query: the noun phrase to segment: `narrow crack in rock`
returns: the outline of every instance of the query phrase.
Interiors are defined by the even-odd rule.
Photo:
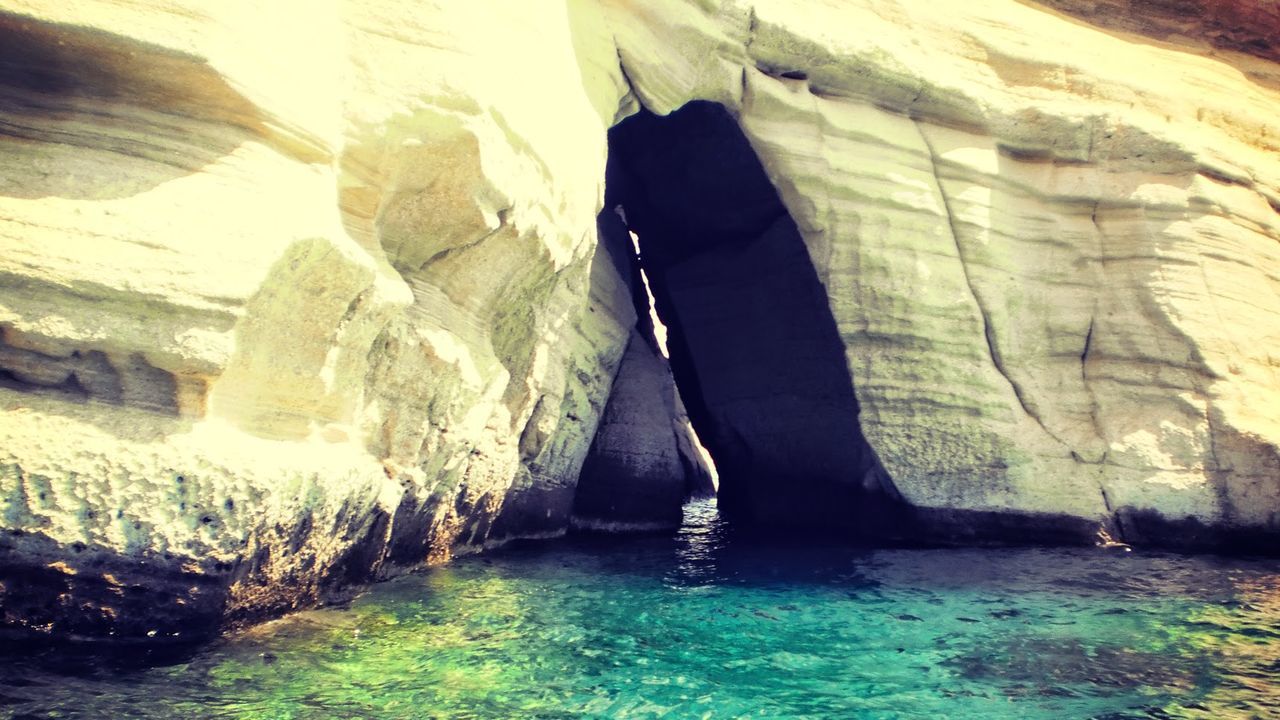
[[[1100,485],[1099,488],[1101,497],[1104,505],[1108,513],[1112,513],[1114,516],[1114,508],[1105,488]]]
[[[754,66],[758,67],[751,55],[751,47],[754,42],[758,24],[758,20],[754,5],[748,9],[748,19],[747,36],[743,44],[744,56],[748,62],[742,65],[740,95],[739,100],[741,111],[745,114],[748,104],[748,75],[750,68]]]
[[[1205,419],[1209,455],[1214,467],[1206,473],[1210,476],[1210,486],[1216,498],[1220,515],[1220,521],[1225,522],[1229,521],[1237,514],[1230,499],[1229,492],[1227,485],[1229,475],[1235,467],[1224,467],[1218,454],[1215,428],[1213,418],[1213,410],[1209,398],[1205,396]]]
[[[1070,445],[1048,429],[1036,412],[1028,405],[1022,390],[1005,369],[996,346],[993,326],[988,313],[981,300],[972,281],[968,267],[968,262],[959,234],[951,203],[942,183],[936,150],[916,119],[911,120],[927,150],[935,185],[942,203],[950,233],[956,248],[963,276],[980,317],[983,328],[983,334],[993,366],[996,370],[1008,383],[1022,409],[1049,437],[1070,450]]]
[[[1102,454],[1097,462],[1098,472],[1096,479],[1105,510],[1112,519],[1112,524],[1118,540],[1125,541],[1127,532],[1123,518],[1109,497],[1104,482],[1106,464],[1110,449],[1110,445],[1103,430],[1099,416],[1100,406],[1097,393],[1090,378],[1089,369],[1090,356],[1093,350],[1094,333],[1099,312],[1098,294],[1094,293],[1089,324],[1085,337],[1081,356],[1081,380],[1090,402],[1090,417],[1093,430],[1103,447]],[[1090,216],[1096,242],[1097,257],[1095,287],[1102,288],[1107,286],[1105,277],[1106,271],[1105,235],[1098,220],[1100,201],[1095,201]],[[1088,158],[1092,159],[1093,149],[1093,139],[1091,135],[1089,154]]]
[[[1099,477],[1098,488],[1107,515],[1110,520],[1110,529],[1105,521],[1100,525],[1097,535],[1100,547],[1113,547],[1119,545],[1127,545],[1129,532],[1122,516],[1112,502]]]
[[[635,86],[626,68],[625,63],[620,46],[616,43],[616,37],[614,45],[620,73],[629,93],[635,96]]]
[[[1095,434],[1104,445],[1103,458],[1105,460],[1109,444],[1100,423],[1098,396],[1089,376],[1088,365],[1089,356],[1093,348],[1093,336],[1099,310],[1096,292],[1093,298],[1090,320],[1081,357],[1081,376],[1083,385],[1090,399],[1090,417]],[[1104,246],[1105,236],[1098,220],[1099,202],[1095,202],[1091,215],[1091,222],[1094,228],[1097,242],[1097,276],[1096,288],[1106,287],[1105,277],[1106,271],[1105,251]]]
[[[1098,471],[1096,480],[1106,513],[1110,516],[1117,539],[1124,541],[1126,534],[1121,516],[1110,500],[1104,482],[1105,472],[1104,468],[1109,451],[1101,426],[1098,413],[1099,409],[1096,393],[1090,382],[1088,372],[1089,356],[1091,351],[1096,317],[1091,315],[1083,349],[1081,355],[1081,380],[1090,399],[1090,417],[1093,429],[1103,446],[1102,454],[1095,463],[1089,461],[1073,451],[1072,455],[1078,462],[1097,465]],[[1096,301],[1094,310],[1096,314]]]
[[[1096,393],[1089,378],[1088,365],[1093,343],[1093,335],[1096,322],[1096,306],[1095,314],[1091,316],[1081,356],[1081,381],[1090,400],[1090,419],[1095,434],[1104,447],[1102,453],[1098,461],[1091,461],[1080,457],[1073,452],[1078,461],[1088,464],[1101,464],[1105,462],[1108,452],[1109,445],[1104,434],[1099,417],[1099,405]]]
[[[619,97],[614,119],[615,124],[634,112],[636,108],[644,108],[645,104],[636,90],[636,85],[627,70],[621,47],[618,43],[615,35],[613,40],[618,69],[626,89]],[[632,102],[627,102],[629,97]]]

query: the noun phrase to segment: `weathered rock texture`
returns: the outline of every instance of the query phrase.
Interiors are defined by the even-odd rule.
[[[607,203],[597,219],[600,253],[609,257],[628,286],[637,318],[612,385],[607,404],[574,489],[570,525],[577,530],[613,532],[650,532],[675,529],[682,522],[684,500],[694,497],[712,497],[715,493],[714,481],[700,451],[658,337],[661,327],[654,324],[651,300],[631,237],[618,206]],[[525,498],[538,508],[548,505],[547,499]]]
[[[333,588],[506,537],[564,530],[577,478],[636,315],[620,269],[595,249],[609,128],[641,105],[662,116],[695,99],[721,103],[738,122],[778,193],[824,292],[858,408],[858,428],[905,504],[946,534],[983,536],[996,526],[1074,537],[1102,528],[1131,540],[1205,545],[1280,531],[1280,359],[1280,76],[1265,28],[1239,34],[1259,13],[1199,15],[1165,2],[1148,23],[1145,4],[1123,3],[1126,21],[1099,28],[1105,3],[1021,2],[587,0],[214,4],[180,0],[0,3],[0,494],[0,604],[9,627],[144,641],[168,637],[187,619],[196,631],[313,602]],[[846,522],[815,483],[786,495],[791,511]],[[829,456],[798,459],[828,473]],[[860,460],[840,482],[862,482]]]
[[[575,481],[634,320],[630,294],[612,263],[593,257],[605,162],[605,136],[627,91],[600,11],[588,5],[567,16],[564,5],[341,3],[204,8],[198,3],[18,3],[0,17],[0,314],[3,332],[0,438],[0,497],[4,498],[0,599],[7,624],[56,633],[157,641],[314,602],[333,588],[492,541],[491,524],[508,498],[532,487],[569,488],[552,530],[564,531]],[[505,65],[518,56],[536,84]],[[528,524],[506,528],[513,535],[547,530]]]
[[[758,69],[744,73],[742,122],[796,219],[829,292],[862,408],[861,427],[902,495],[912,506],[960,520],[957,532],[984,533],[955,512],[1039,518],[1070,530],[1082,518],[1136,541],[1204,542],[1187,528],[1172,529],[1154,519],[1211,525],[1222,531],[1276,530],[1280,483],[1274,346],[1280,330],[1277,300],[1277,138],[1269,123],[1276,104],[1275,66],[1238,55],[1225,62],[1125,41],[1020,5],[973,7],[944,16],[906,12],[896,20],[829,9],[798,16],[757,4],[747,37]],[[796,59],[795,39],[853,23],[869,32],[853,46]],[[1206,108],[1206,96],[1227,91],[1235,100]],[[943,58],[983,58],[979,70]],[[866,57],[894,57],[865,73]],[[910,48],[921,32],[934,39],[927,47]]]
[[[719,505],[726,514],[756,524],[814,527],[863,526],[879,515],[887,494],[884,474],[858,425],[858,408],[842,342],[823,287],[798,230],[734,119],[720,105],[696,101],[662,119],[644,111],[611,130],[606,204],[623,206],[630,227],[638,234],[643,267],[651,279],[659,313],[670,330],[671,360],[693,418],[723,474]]]
[[[586,530],[613,529],[656,530],[678,528],[682,519],[681,507],[693,479],[686,479],[686,468],[701,458],[684,456],[678,440],[676,418],[676,389],[670,370],[650,339],[633,330],[614,382],[613,388],[577,483],[572,520],[575,526]]]
[[[1272,0],[1044,0],[1043,4],[1101,27],[1135,33],[1195,52],[1205,52],[1207,44],[1213,48],[1254,55],[1274,61],[1280,61],[1280,4]]]

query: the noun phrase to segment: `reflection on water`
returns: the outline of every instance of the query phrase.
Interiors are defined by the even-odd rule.
[[[226,639],[183,664],[135,672],[69,677],[11,664],[0,673],[0,717],[25,718],[738,718],[1280,718],[1280,562],[1046,549],[886,550],[729,540],[708,503],[691,506],[679,537],[604,541],[570,540],[462,560],[446,568],[382,584],[346,608],[307,612]]]

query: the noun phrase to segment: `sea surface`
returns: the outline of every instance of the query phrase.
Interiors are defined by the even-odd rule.
[[[106,667],[57,672],[26,661],[0,664],[0,718],[326,718],[1106,718],[1280,718],[1280,561],[1089,549],[864,549],[800,541],[766,543],[729,536],[709,502],[689,506],[685,528],[674,538],[555,541],[459,560],[446,567],[377,585],[346,606],[302,613],[219,640],[179,664],[129,671]]]

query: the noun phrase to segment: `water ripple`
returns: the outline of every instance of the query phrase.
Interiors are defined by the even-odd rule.
[[[689,521],[677,537],[604,542],[580,539],[464,560],[442,569],[381,584],[346,608],[306,612],[225,639],[183,664],[128,673],[56,674],[29,664],[13,664],[0,674],[0,717],[15,718],[668,718],[1225,718],[1280,717],[1280,565],[1274,562],[1154,554],[1042,549],[892,550],[738,541],[721,525],[710,503],[690,507]]]

